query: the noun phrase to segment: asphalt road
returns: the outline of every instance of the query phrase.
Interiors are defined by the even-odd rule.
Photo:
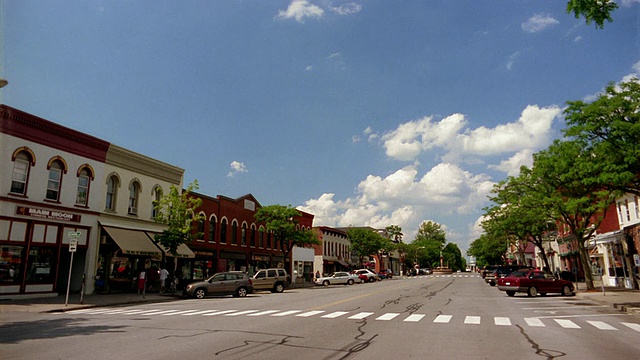
[[[161,303],[87,309],[52,314],[4,313],[0,319],[0,359],[324,359],[617,359],[637,359],[640,353],[640,317],[624,314],[592,302],[571,297],[550,296],[533,298],[518,296],[511,298],[484,283],[478,275],[461,274],[448,277],[433,276],[387,280],[378,283],[296,289],[280,294],[261,292],[245,298],[209,298],[202,300],[188,299]]]

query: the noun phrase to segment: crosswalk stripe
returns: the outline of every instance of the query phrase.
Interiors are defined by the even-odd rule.
[[[524,318],[524,319],[527,324],[528,325],[532,327],[545,327],[544,323],[538,318]]]
[[[224,316],[236,316],[245,315],[257,312],[260,310],[244,310],[246,311],[241,311],[233,313],[227,314],[222,315]]]
[[[481,322],[481,317],[479,316],[466,316],[465,320],[464,321],[465,324],[480,324]]]
[[[336,318],[344,315],[348,313],[348,312],[341,311],[337,311],[326,315],[323,315],[322,318]]]
[[[348,319],[354,319],[358,320],[363,319],[375,313],[371,312],[362,312],[357,314],[356,314],[352,316],[348,317]]]
[[[290,315],[298,313],[302,311],[303,310],[289,310],[291,311],[287,311],[271,315],[271,316],[276,317],[281,317]]]
[[[182,311],[174,311],[176,312],[162,314],[163,316],[167,316],[180,315],[186,313],[194,312],[196,310],[186,310]]]
[[[636,331],[640,332],[640,324],[633,323],[629,323],[623,322],[622,324]]]
[[[222,315],[238,311],[236,310],[226,310],[222,311],[218,311],[210,313],[203,314],[203,316],[209,316]]]
[[[265,310],[267,311],[263,311],[247,315],[248,316],[259,316],[271,314],[279,312],[281,310]]]
[[[413,314],[411,315],[402,321],[409,322],[417,322],[421,320],[421,319],[425,317],[425,314]]]
[[[315,311],[311,311],[304,313],[295,315],[295,316],[302,317],[309,317],[320,314],[325,312],[326,311],[317,310]]]
[[[564,319],[554,319],[558,324],[564,328],[578,329],[582,328],[573,322],[574,321]]]
[[[152,312],[147,313],[144,315],[159,315],[165,313],[177,311],[173,309],[170,310],[159,310]]]
[[[201,311],[197,311],[192,313],[188,313],[182,314],[181,315],[185,316],[202,315],[204,314],[219,311],[217,310],[203,310]]]
[[[384,314],[375,319],[376,320],[387,321],[392,319],[400,315],[399,313],[388,313]]]
[[[452,317],[452,315],[438,315],[434,321],[432,322],[437,323],[449,323]]]
[[[495,325],[502,326],[510,326],[512,325],[510,319],[506,317],[494,317],[494,321]]]
[[[588,323],[599,329],[604,330],[618,330],[618,329],[608,324],[601,321],[591,321],[587,320],[587,324]]]

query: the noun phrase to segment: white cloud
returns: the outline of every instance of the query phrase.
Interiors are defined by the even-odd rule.
[[[521,24],[521,27],[523,31],[531,33],[535,33],[543,30],[551,26],[555,25],[560,22],[549,15],[537,14],[527,20],[526,22]]]
[[[310,65],[306,67],[305,70],[305,71],[309,71],[313,70],[313,66],[311,65]]]
[[[227,175],[228,177],[232,177],[235,175],[239,173],[243,173],[248,172],[248,171],[244,163],[236,161],[234,161],[230,163],[231,170]]]
[[[512,69],[514,64],[520,55],[520,52],[518,51],[512,54],[511,54],[507,60],[507,62],[506,66],[508,70],[510,70]]]
[[[330,10],[340,15],[349,15],[357,13],[361,11],[362,9],[362,5],[353,2],[351,3],[345,4],[335,7],[329,6]]]
[[[575,37],[573,41],[576,42],[581,42],[583,38],[581,37],[583,36],[579,36]]]
[[[510,176],[517,176],[520,172],[520,167],[523,166],[531,167],[533,163],[533,155],[534,151],[531,149],[523,149],[508,159],[506,160],[502,160],[499,165],[489,165],[489,168],[495,169],[503,172]]]
[[[293,0],[289,5],[287,9],[279,11],[279,12],[277,17],[283,19],[290,19],[295,18],[296,21],[301,23],[304,22],[304,18],[321,18],[324,14],[324,10],[306,0]]]

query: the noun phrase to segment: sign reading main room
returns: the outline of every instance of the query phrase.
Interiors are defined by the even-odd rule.
[[[74,214],[60,211],[43,209],[33,208],[22,206],[16,206],[16,214],[28,216],[48,219],[65,221],[80,222],[81,218],[81,215]]]

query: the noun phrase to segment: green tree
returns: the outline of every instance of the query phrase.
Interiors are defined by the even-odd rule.
[[[154,240],[165,248],[173,255],[177,255],[177,249],[181,244],[188,243],[201,237],[203,235],[193,231],[193,222],[201,220],[200,216],[195,213],[196,209],[201,206],[202,200],[191,195],[193,191],[198,189],[198,183],[195,179],[186,189],[181,192],[177,187],[172,185],[168,194],[164,195],[154,204],[156,212],[155,221],[159,223],[166,224],[167,228],[161,233],[154,236]]]
[[[349,228],[347,231],[347,236],[351,244],[352,251],[359,256],[360,264],[362,265],[364,256],[370,256],[378,253],[386,247],[390,247],[392,246],[390,241],[372,229],[364,228]]]
[[[446,233],[438,223],[431,221],[423,221],[420,225],[415,238],[411,243],[415,248],[417,262],[421,266],[427,263],[427,267],[436,267],[440,266],[440,254],[446,243]]]
[[[605,20],[612,23],[611,13],[619,7],[613,0],[569,0],[567,4],[567,13],[571,13],[573,12],[576,18],[584,17],[588,25],[593,21],[597,28],[603,29]]]
[[[461,252],[458,246],[454,243],[447,243],[442,250],[444,264],[454,271],[463,270],[466,268],[466,263],[462,256]]]
[[[300,213],[298,210],[290,206],[276,205],[270,205],[259,208],[254,215],[257,221],[265,224],[266,230],[272,233],[283,254],[283,258],[285,263],[285,268],[291,275],[292,271],[291,264],[289,257],[294,247],[310,247],[321,243],[314,233],[309,229],[301,228],[298,224],[298,220]]]
[[[395,243],[400,243],[402,240],[403,235],[401,226],[396,225],[390,225],[385,228],[385,231],[386,230],[390,240]]]
[[[478,267],[484,267],[491,265],[501,264],[503,261],[503,257],[507,249],[507,242],[505,238],[496,236],[490,233],[484,233],[470,244],[467,254],[475,257]]]

